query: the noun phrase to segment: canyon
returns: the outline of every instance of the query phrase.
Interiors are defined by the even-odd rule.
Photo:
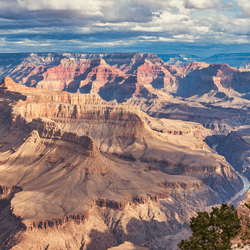
[[[0,229],[0,249],[24,249],[177,249],[177,244],[181,239],[190,236],[189,219],[198,211],[209,210],[213,206],[228,201],[243,189],[243,182],[238,173],[250,179],[249,152],[249,86],[250,72],[241,68],[234,68],[224,64],[210,64],[196,60],[179,66],[166,63],[156,55],[139,53],[119,54],[40,53],[42,54],[13,54],[11,58],[3,54],[0,57],[0,76],[4,76],[0,85]],[[236,205],[244,199],[244,195],[237,198]],[[211,147],[216,144],[217,153]]]

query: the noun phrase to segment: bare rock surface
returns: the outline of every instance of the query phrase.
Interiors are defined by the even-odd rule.
[[[189,236],[188,221],[197,211],[207,209],[217,203],[226,202],[244,186],[231,164],[244,177],[250,178],[249,161],[249,91],[250,72],[246,69],[230,67],[226,64],[209,64],[198,61],[192,57],[176,57],[174,63],[164,63],[157,55],[139,53],[121,54],[39,53],[41,54],[15,54],[8,58],[0,57],[0,76],[12,76],[15,81],[10,78],[4,78],[0,87],[0,208],[1,240],[0,245],[2,249],[106,249],[126,245],[155,249],[175,249],[181,238]],[[237,202],[244,199],[244,195],[237,198]]]
[[[148,248],[137,246],[130,242],[125,241],[125,242],[117,247],[113,247],[108,249],[109,250],[125,250],[123,249],[132,250],[149,250],[149,248]]]
[[[187,229],[190,217],[195,215],[197,211],[207,209],[211,206],[226,201],[241,189],[243,184],[233,169],[222,156],[215,153],[204,141],[206,136],[211,135],[212,131],[195,122],[176,121],[149,117],[136,106],[105,101],[95,94],[81,94],[27,87],[16,83],[10,78],[4,78],[0,88],[0,196],[0,229],[0,247],[4,249],[106,249],[124,244],[152,249],[175,249],[181,233],[189,234]]]

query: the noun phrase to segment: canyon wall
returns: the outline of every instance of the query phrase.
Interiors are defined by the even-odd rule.
[[[38,54],[15,54],[8,58],[4,55],[0,55],[0,75],[3,79],[0,88],[0,225],[4,229],[1,233],[0,247],[4,249],[106,249],[129,243],[132,247],[155,249],[174,249],[181,238],[190,236],[188,224],[190,217],[195,215],[197,211],[206,210],[219,203],[229,201],[243,186],[242,181],[230,164],[244,176],[249,177],[249,126],[250,122],[249,109],[249,71],[231,67],[226,64],[208,64],[204,62],[195,62],[195,58],[191,57],[184,59],[189,63],[183,64],[184,58],[176,57],[176,63],[164,63],[157,55],[140,53],[92,54],[62,53],[42,53]],[[206,144],[206,142],[217,151],[219,155]],[[12,76],[14,80],[4,76]]]
[[[157,93],[159,89],[185,97],[197,94],[201,95],[211,90],[226,89],[233,89],[240,92],[245,91],[250,76],[249,72],[230,67],[224,64],[215,64],[209,65],[203,62],[196,62],[188,63],[178,67],[164,63],[160,58],[152,54],[133,53],[129,54],[87,54],[65,53],[44,53],[42,54],[20,54],[18,58],[7,59],[2,58],[2,69],[0,73],[2,76],[10,76],[17,82],[24,85],[59,91],[65,90],[74,93],[78,92],[85,93],[99,94],[102,98],[108,101],[115,100],[119,102],[123,102],[132,97],[137,95],[144,88],[153,93]]]
[[[145,248],[175,249],[177,242],[169,236],[180,234],[183,230],[189,235],[188,226],[189,218],[198,211],[228,200],[242,188],[243,184],[235,172],[222,156],[218,155],[202,140],[212,132],[200,124],[152,118],[141,111],[136,106],[103,101],[97,94],[68,93],[63,91],[53,91],[37,88],[30,88],[16,83],[10,78],[4,78],[0,88],[0,156],[1,160],[0,165],[0,220],[1,228],[6,228],[1,234],[0,247],[14,250],[27,248],[40,249],[106,249],[120,245],[127,241]]]

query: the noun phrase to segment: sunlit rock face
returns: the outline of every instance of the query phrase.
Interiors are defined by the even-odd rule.
[[[136,96],[142,89],[146,89],[150,92],[162,88],[167,90],[176,91],[178,84],[178,80],[183,78],[184,75],[198,68],[207,67],[206,63],[195,63],[181,67],[177,67],[165,64],[160,58],[152,54],[133,53],[129,54],[85,54],[63,53],[44,53],[42,54],[21,54],[16,58],[5,60],[0,58],[0,62],[2,61],[3,65],[0,71],[1,76],[10,76],[18,83],[33,87],[59,91],[65,90],[74,93],[78,92],[85,93],[99,94],[104,99],[108,101],[116,99],[119,102],[123,102],[135,95]]]
[[[211,91],[227,92],[229,90],[234,90],[242,94],[247,94],[250,90],[248,85],[250,72],[246,70],[230,67],[226,64],[208,64],[204,62],[195,61],[195,58],[188,60],[186,64],[179,64],[173,65],[169,62],[164,62],[157,56],[152,54],[132,53],[98,54],[55,53],[54,53],[42,53],[38,54],[15,54],[10,58],[0,57],[1,68],[0,69],[0,76],[11,76],[15,82],[28,86],[59,91],[65,90],[76,94],[76,92],[98,94],[107,101],[116,100],[119,102],[123,102],[134,96],[137,96],[141,91],[146,89],[151,93],[157,93],[161,90],[176,94],[177,96],[190,97],[195,95],[202,96]],[[248,94],[244,97],[248,100]]]
[[[17,82],[29,86],[59,91],[66,90],[74,93],[78,91],[82,93],[97,93],[107,101],[115,99],[120,103],[132,96],[138,90],[136,76],[138,67],[146,62],[155,63],[160,65],[164,64],[162,60],[155,55],[135,53],[127,54],[86,54],[64,53],[44,53],[42,54],[20,54],[17,58],[13,58],[9,61],[0,57],[0,62],[2,61],[3,65],[0,72],[1,76],[11,76]]]
[[[153,118],[141,111],[136,105],[107,102],[95,93],[87,94],[53,91],[41,88],[31,88],[16,83],[9,77],[3,79],[0,88],[0,213],[0,226],[6,230],[1,231],[0,243],[1,249],[101,249],[129,247],[135,249],[152,249],[156,246],[160,249],[175,249],[177,243],[183,235],[189,236],[188,226],[190,217],[195,215],[197,211],[207,209],[212,205],[227,201],[243,187],[242,182],[224,158],[213,151],[203,140],[214,132],[197,123]]]
[[[0,247],[6,249],[120,249],[124,247],[137,249],[176,249],[176,245],[182,238],[191,235],[188,226],[190,217],[195,215],[197,211],[206,210],[215,205],[227,201],[243,188],[243,183],[230,164],[242,174],[249,177],[249,84],[250,72],[220,64],[209,64],[202,62],[194,62],[172,65],[165,63],[156,55],[135,53],[127,54],[98,54],[44,53],[42,54],[20,54],[8,59],[0,57],[1,66],[0,71],[1,76],[12,76],[3,79],[0,88],[0,215],[1,228],[8,228],[1,233]],[[213,147],[221,156],[208,146]]]

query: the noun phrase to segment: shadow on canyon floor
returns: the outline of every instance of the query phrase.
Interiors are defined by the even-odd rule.
[[[18,239],[17,235],[23,231],[25,226],[22,223],[19,219],[13,217],[11,213],[10,203],[12,196],[8,198],[0,199],[0,249],[3,250],[8,250],[18,243]]]
[[[125,229],[118,221],[114,229],[105,233],[92,230],[90,235],[91,241],[87,246],[87,250],[93,250],[98,249],[102,250],[122,244],[126,241],[132,242],[134,244],[138,246],[149,247],[153,244],[155,238],[161,239],[165,237],[165,236],[170,237],[170,241],[172,242],[171,236],[180,232],[183,228],[188,229],[189,227],[188,223],[181,224],[176,220],[172,218],[170,221],[158,221],[153,218],[149,220],[143,220],[132,217],[128,223]],[[166,249],[166,245],[164,247],[159,245],[157,249],[161,250]],[[166,240],[166,244],[168,245],[168,240]]]

